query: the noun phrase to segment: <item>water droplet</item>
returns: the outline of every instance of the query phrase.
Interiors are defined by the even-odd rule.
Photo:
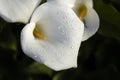
[[[58,29],[61,29],[61,26],[58,26]]]
[[[33,56],[36,58],[38,56]]]
[[[61,34],[64,35],[65,35],[65,31],[63,29]]]
[[[73,49],[73,46],[70,47]]]

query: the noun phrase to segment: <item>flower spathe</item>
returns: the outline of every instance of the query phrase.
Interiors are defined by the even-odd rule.
[[[61,70],[70,68],[75,67],[77,67],[77,58],[78,52],[80,45],[84,28],[84,26],[83,24],[72,10],[72,9],[59,6],[57,7],[53,5],[55,4],[51,4],[47,2],[36,9],[36,10],[33,14],[32,18],[29,24],[22,30],[21,37],[21,41],[23,50],[27,55],[31,57],[37,61],[42,63],[46,65],[55,70]],[[46,38],[46,40],[41,39],[34,36],[33,33],[34,28],[35,30],[36,25],[41,28],[42,26],[42,36],[43,34]],[[38,17],[39,15],[39,19]],[[41,33],[40,31],[39,33]]]
[[[84,31],[82,39],[82,41],[86,40],[92,36],[96,33],[99,27],[99,19],[98,15],[94,9],[93,6],[93,0],[76,0],[76,2],[75,2],[73,7],[72,5],[73,10],[75,11],[76,15],[78,15],[79,18],[81,19],[81,18],[80,14],[82,14],[78,11],[83,8],[82,12],[83,11],[84,12],[85,11],[87,12],[83,15],[85,16],[82,16],[82,20],[84,24]]]
[[[97,31],[99,23],[99,19],[97,14],[93,8],[92,7],[93,5],[92,0],[70,0],[72,1],[66,0],[47,0],[47,2],[43,4],[36,8],[36,7],[40,2],[39,0],[35,0],[35,2],[34,6],[31,7],[31,10],[29,14],[27,13],[26,12],[28,8],[29,7],[25,7],[25,5],[31,5],[33,0],[29,0],[23,1],[13,0],[16,2],[9,2],[9,3],[14,5],[9,8],[9,5],[2,5],[0,6],[6,8],[6,10],[2,10],[2,8],[0,8],[0,13],[1,17],[10,22],[24,22],[24,23],[28,22],[29,19],[31,21],[25,26],[21,32],[21,44],[23,52],[30,57],[39,62],[57,71],[60,70],[69,69],[67,68],[77,67],[77,61],[78,51],[82,40],[85,40],[92,36]],[[27,14],[23,15],[21,13],[21,11],[19,15],[19,13],[17,9],[22,9],[23,12]],[[0,1],[4,4],[8,4],[6,2],[10,0],[2,0]],[[7,12],[10,12],[15,14],[14,18],[13,15],[8,15]],[[18,7],[17,8],[13,8],[17,5],[15,4],[20,4],[16,6]],[[33,12],[34,8],[36,10]],[[23,4],[20,3],[24,2],[23,3]],[[28,16],[26,17],[25,15],[26,15]],[[32,13],[32,17],[31,15]],[[94,15],[94,19],[93,17]],[[31,20],[30,18],[31,16]]]
[[[34,10],[39,4],[41,1],[42,0],[0,0],[0,16],[5,20],[9,22],[20,22],[27,23],[29,20]]]

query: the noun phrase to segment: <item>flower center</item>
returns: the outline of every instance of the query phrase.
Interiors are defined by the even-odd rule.
[[[80,8],[78,10],[78,17],[82,20],[83,20],[87,13],[87,7],[84,5],[80,6]]]
[[[34,28],[33,35],[37,38],[38,38],[42,40],[46,40],[46,38],[43,34],[43,30],[41,26],[37,25],[36,24],[35,30]]]

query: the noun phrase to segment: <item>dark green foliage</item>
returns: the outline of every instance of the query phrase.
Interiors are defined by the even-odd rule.
[[[120,80],[120,1],[118,0],[94,0],[94,7],[98,14],[99,14],[100,20],[100,27],[97,33],[93,37],[88,40],[84,42],[83,41],[79,51],[78,62],[78,68],[74,69],[70,69],[56,72],[41,64],[33,60],[24,54],[21,49],[20,42],[20,33],[25,24],[17,23],[9,23],[0,18],[0,80]],[[45,2],[44,0],[42,3]]]

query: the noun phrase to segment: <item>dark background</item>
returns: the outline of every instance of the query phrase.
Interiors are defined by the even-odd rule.
[[[57,71],[59,72],[54,71],[43,65],[39,63],[38,63],[27,56],[22,52],[20,44],[20,33],[25,24],[19,23],[9,23],[0,18],[0,80],[120,80],[120,0],[94,0],[94,8],[97,12],[100,18],[100,27],[97,33],[92,37],[88,40],[84,42],[83,41],[79,51],[78,64],[78,68],[74,69],[70,69],[62,71]]]

